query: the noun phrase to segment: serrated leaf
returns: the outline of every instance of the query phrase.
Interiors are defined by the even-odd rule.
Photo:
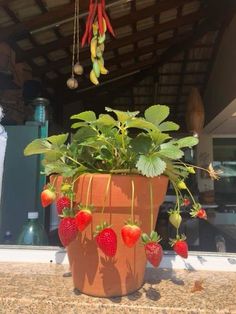
[[[157,153],[168,158],[173,159],[180,159],[184,154],[178,147],[170,143],[165,143],[160,145],[160,151]]]
[[[139,154],[144,154],[148,153],[152,145],[152,139],[148,136],[144,134],[139,134],[136,138],[132,139],[130,143],[130,146],[132,150]]]
[[[155,154],[153,155],[148,156],[142,155],[140,156],[138,161],[136,165],[138,170],[145,176],[149,177],[153,177],[161,175],[165,170],[166,166],[166,163],[160,158]]]
[[[187,137],[185,137],[178,140],[176,142],[179,148],[180,146],[180,148],[187,147],[191,147],[197,145],[199,141],[198,138],[191,136]]]
[[[158,128],[161,130],[159,131],[165,132],[170,131],[174,131],[179,130],[179,125],[175,123],[170,121],[166,121],[166,122],[161,123]]]
[[[112,117],[108,114],[100,114],[99,116],[99,120],[98,118],[97,123],[107,126],[117,126],[117,121]]]
[[[169,107],[164,105],[154,105],[145,110],[144,117],[145,115],[146,120],[152,123],[158,127],[160,123],[166,119],[169,115]]]
[[[63,145],[67,140],[69,135],[68,133],[64,134],[61,134],[48,137],[47,138],[48,141],[53,144],[59,146]]]
[[[96,114],[92,111],[85,111],[78,114],[74,115],[73,115],[69,118],[71,119],[75,119],[82,120],[88,122],[92,122],[96,120]]]
[[[85,122],[77,122],[71,125],[72,130],[73,129],[76,129],[82,127],[82,126],[86,126],[88,124]]]
[[[50,151],[50,150],[52,146],[46,139],[35,139],[29,144],[28,144],[24,150],[24,155],[27,156],[33,155],[36,154],[42,154],[47,152]]]
[[[78,168],[72,168],[71,166],[67,165],[61,161],[53,161],[55,162],[48,163],[44,163],[45,170],[45,174],[48,175],[52,174],[54,173],[59,174],[65,177],[71,177],[75,175],[78,171]]]
[[[150,130],[155,129],[155,126],[151,123],[145,120],[146,119],[138,118],[133,118],[128,121],[127,122],[126,126],[129,128],[137,128],[145,130]]]
[[[128,111],[126,112],[118,110],[113,110],[112,108],[106,107],[105,106],[105,110],[108,112],[112,112],[116,114],[118,121],[120,121],[122,123],[126,122],[128,120],[133,117],[137,116],[139,113],[139,111],[131,112]]]
[[[96,131],[91,128],[89,126],[87,127],[82,127],[73,135],[73,139],[78,141],[81,142],[82,142],[91,137],[93,137],[97,135]]]

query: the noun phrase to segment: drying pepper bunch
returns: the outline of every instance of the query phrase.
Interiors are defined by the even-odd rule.
[[[115,38],[115,34],[108,16],[105,9],[105,0],[90,0],[88,18],[87,16],[86,26],[84,34],[82,38],[82,46],[83,48],[86,42],[90,45],[91,58],[93,66],[90,75],[90,79],[93,84],[98,85],[99,83],[98,79],[102,73],[102,75],[106,75],[108,72],[104,65],[103,53],[105,49],[105,42],[107,29]]]

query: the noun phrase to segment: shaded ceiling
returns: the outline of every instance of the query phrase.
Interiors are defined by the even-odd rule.
[[[116,33],[116,39],[107,36],[104,58],[110,73],[101,80],[100,86],[94,88],[88,78],[91,67],[90,52],[88,46],[80,50],[80,63],[85,67],[85,73],[79,81],[79,88],[75,91],[69,91],[66,85],[66,80],[70,77],[71,71],[74,1],[64,0],[0,0],[0,42],[6,41],[15,50],[17,62],[26,62],[32,70],[34,77],[40,77],[47,90],[58,98],[65,105],[75,102],[80,99],[85,105],[95,99],[101,103],[112,102],[118,107],[123,108],[131,103],[133,109],[143,109],[146,105],[154,102],[168,104],[173,107],[173,114],[180,118],[184,114],[187,96],[192,86],[197,86],[203,95],[215,56],[225,28],[235,12],[236,2],[232,0],[219,1],[187,0],[106,0],[107,9]],[[80,35],[84,32],[89,0],[80,0]]]

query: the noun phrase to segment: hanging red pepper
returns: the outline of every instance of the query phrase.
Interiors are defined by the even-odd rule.
[[[86,22],[86,26],[84,34],[82,38],[81,46],[84,47],[85,44],[88,38],[89,32],[89,27],[91,19],[92,12],[94,7],[94,4],[92,0],[90,0],[89,9],[89,10]]]
[[[115,34],[109,18],[106,12],[105,7],[105,0],[101,0],[102,6],[102,14],[106,22],[107,28],[109,31],[113,36],[114,38],[115,36]]]
[[[88,37],[88,43],[90,43],[92,38],[93,34],[92,26],[96,15],[98,3],[97,4],[97,0],[95,0],[94,3],[93,7],[92,8],[91,16],[89,24]]]

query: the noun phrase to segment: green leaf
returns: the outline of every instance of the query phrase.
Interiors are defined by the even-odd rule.
[[[161,175],[165,170],[166,166],[166,163],[160,158],[155,154],[153,155],[148,156],[142,155],[140,156],[138,161],[136,165],[139,171],[144,175],[148,177],[153,177]]]
[[[82,127],[83,126],[87,126],[87,123],[85,122],[77,122],[71,125],[71,127],[72,129],[76,129]]]
[[[52,145],[45,139],[35,139],[29,144],[28,144],[24,150],[24,155],[27,156],[33,155],[36,154],[42,154],[47,152],[51,150]]]
[[[46,153],[45,154],[44,156],[45,160],[52,162],[58,160],[62,155],[63,154],[57,151],[50,151]]]
[[[79,168],[73,168],[59,160],[57,161],[52,162],[48,162],[45,160],[44,159],[43,163],[45,170],[45,175],[56,174],[63,175],[61,176],[68,177],[72,177],[78,172]]]
[[[118,110],[114,110],[108,107],[105,107],[105,109],[107,112],[111,112],[115,113],[119,122],[124,123],[129,120],[129,119],[138,115],[139,113],[139,111],[131,112],[128,111],[126,112]]]
[[[153,124],[149,122],[144,119],[140,118],[133,118],[128,121],[127,122],[126,126],[129,128],[137,128],[146,130],[150,130],[155,129],[155,125],[153,125]]]
[[[168,134],[162,133],[159,131],[152,131],[150,134],[152,138],[156,145],[160,145],[161,144],[168,139],[170,139],[170,136]]]
[[[101,124],[107,126],[117,126],[117,121],[112,117],[108,114],[101,114],[100,113],[99,118],[97,121],[98,124]]]
[[[181,148],[184,147],[191,147],[197,145],[199,141],[198,138],[191,136],[187,137],[185,137],[176,141],[176,144],[179,145],[177,146]]]
[[[159,130],[163,132],[170,131],[174,131],[179,130],[179,125],[175,123],[170,121],[166,121],[166,122],[161,123],[158,128],[161,129]]]
[[[55,145],[60,146],[64,144],[67,140],[69,135],[68,133],[64,134],[61,134],[48,137],[47,140],[51,143]]]
[[[147,154],[150,150],[152,145],[152,141],[150,137],[144,134],[139,134],[137,137],[131,140],[130,145],[131,149],[135,151],[136,153],[143,154]]]
[[[169,115],[169,107],[164,105],[155,105],[150,107],[145,111],[144,115],[147,121],[148,121],[152,123],[158,127],[160,123],[166,119]]]
[[[180,159],[184,154],[178,147],[170,143],[163,143],[165,144],[161,144],[160,149],[161,150],[157,153],[168,158],[173,159]]]
[[[70,119],[77,119],[82,120],[88,122],[92,122],[96,120],[96,116],[94,112],[92,111],[85,111],[83,112],[82,112],[78,114],[71,116]]]
[[[93,137],[97,135],[96,131],[92,129],[92,128],[88,126],[89,127],[82,127],[79,129],[78,130],[73,136],[73,140],[75,140],[81,142],[82,142],[91,137]]]
[[[113,156],[111,151],[105,146],[102,146],[101,149],[101,155],[104,159],[108,159],[108,160],[112,159]]]

